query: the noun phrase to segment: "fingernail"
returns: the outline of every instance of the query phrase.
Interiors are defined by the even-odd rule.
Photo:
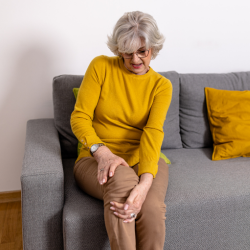
[[[122,221],[125,223],[127,223],[127,221]]]
[[[119,213],[115,212],[113,213],[116,215]]]
[[[105,181],[105,179],[103,179],[103,184]]]
[[[110,172],[110,176],[112,176],[112,172]]]
[[[129,209],[128,208],[128,204],[125,204],[124,209],[125,210]]]
[[[99,183],[102,184],[102,181]]]
[[[113,205],[115,204],[113,202],[109,202]]]
[[[115,210],[115,208],[114,207],[110,207],[111,210]]]

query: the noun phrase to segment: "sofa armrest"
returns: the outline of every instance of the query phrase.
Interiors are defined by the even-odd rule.
[[[54,119],[36,119],[27,121],[25,149],[21,176],[22,210],[23,249],[26,250],[48,250],[59,250],[63,249],[62,214],[64,201],[64,177],[59,138],[58,133],[54,125]]]

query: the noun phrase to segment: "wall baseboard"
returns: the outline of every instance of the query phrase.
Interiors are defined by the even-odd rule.
[[[10,191],[4,192],[0,192],[0,203],[4,203],[13,202],[21,201],[21,190],[16,190],[18,191]]]

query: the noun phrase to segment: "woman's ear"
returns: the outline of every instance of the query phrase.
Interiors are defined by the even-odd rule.
[[[153,55],[154,53],[153,54],[154,51],[152,47],[151,49],[151,60],[155,59]]]

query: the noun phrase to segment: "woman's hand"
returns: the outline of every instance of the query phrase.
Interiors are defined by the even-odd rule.
[[[141,175],[140,183],[134,187],[129,196],[124,204],[113,201],[109,203],[112,205],[110,209],[113,210],[115,215],[120,218],[124,219],[123,223],[124,222],[131,222],[136,218],[131,218],[131,213],[135,213],[136,215],[140,212],[142,205],[144,202],[146,198],[148,192],[152,184],[153,176],[153,175],[149,173],[146,173]]]
[[[108,180],[108,174],[110,178],[111,177],[113,176],[118,165],[123,165],[127,167],[129,167],[128,163],[122,158],[114,154],[110,151],[108,147],[104,146],[102,146],[98,148],[98,149],[93,155],[96,160],[98,163],[98,171],[97,178],[99,182],[101,185],[105,183]],[[99,170],[104,169],[101,171]]]

